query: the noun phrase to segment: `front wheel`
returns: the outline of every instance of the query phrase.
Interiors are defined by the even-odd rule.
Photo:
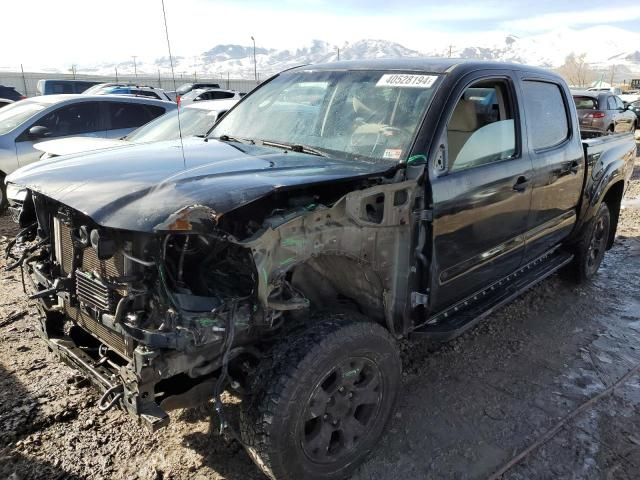
[[[611,225],[610,212],[606,203],[602,202],[595,215],[583,230],[582,234],[575,246],[575,256],[571,266],[574,279],[580,283],[591,279],[595,274],[599,268],[603,260],[609,237]]]
[[[395,341],[384,328],[371,322],[339,321],[330,320],[313,326],[293,339],[289,338],[273,350],[272,355],[259,366],[248,397],[242,402],[241,427],[243,440],[251,457],[267,476],[275,480],[334,480],[347,478],[359,466],[378,441],[393,410],[401,378],[401,362]]]

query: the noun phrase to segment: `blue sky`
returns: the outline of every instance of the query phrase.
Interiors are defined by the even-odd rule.
[[[455,0],[268,0],[165,0],[174,55],[196,55],[218,44],[227,43],[250,45],[252,34],[260,47],[295,48],[307,45],[312,39],[324,40],[339,45],[365,38],[390,40],[416,50],[429,50],[436,44],[438,48],[453,44],[480,45],[490,39],[501,39],[506,34],[529,36],[560,28],[581,29],[599,25],[609,25],[636,32],[640,31],[640,2],[628,0],[586,1],[568,0],[507,1]],[[150,58],[166,55],[166,45],[160,0],[110,0],[106,3],[78,0],[29,0],[27,13],[24,1],[3,0],[3,17],[16,20],[4,23],[0,32],[0,45],[19,45],[19,48],[4,48],[0,60],[0,68],[14,68],[20,65],[94,64],[100,62],[123,61],[133,55]]]

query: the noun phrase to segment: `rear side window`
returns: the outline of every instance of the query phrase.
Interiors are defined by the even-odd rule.
[[[157,106],[128,103],[108,102],[108,108],[110,123],[110,129],[113,130],[121,129],[136,128],[147,123],[157,117],[165,113],[165,109]]]
[[[608,108],[609,110],[613,110],[617,109],[617,107],[616,102],[614,97],[608,97],[607,102]]]
[[[538,81],[523,81],[525,113],[529,132],[533,149],[538,150],[555,146],[563,142],[569,135],[568,115],[560,86],[553,83]]]
[[[52,137],[57,137],[82,134],[101,130],[99,106],[99,102],[89,102],[85,103],[78,103],[61,107],[50,113],[38,121],[35,125],[43,126],[49,129]]]
[[[211,98],[214,99],[226,99],[233,98],[234,94],[230,92],[227,92],[215,91],[210,93],[212,94]]]
[[[579,110],[598,110],[598,103],[596,99],[589,97],[585,97],[575,96],[574,100],[576,104],[576,108]]]

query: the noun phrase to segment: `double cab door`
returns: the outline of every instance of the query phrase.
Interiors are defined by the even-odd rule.
[[[464,77],[453,90],[447,103],[447,116],[440,147],[444,154],[430,165],[431,190],[433,205],[431,268],[429,273],[430,297],[430,311],[434,313],[510,274],[526,262],[540,255],[566,234],[575,220],[575,208],[579,200],[583,170],[580,141],[573,138],[571,110],[560,85],[541,79],[531,79],[529,85],[513,71],[493,71],[490,76],[479,74]],[[552,118],[560,113],[565,122]],[[568,142],[578,150],[567,149]]]

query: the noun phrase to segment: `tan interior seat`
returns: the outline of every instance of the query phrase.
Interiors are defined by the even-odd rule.
[[[460,151],[473,132],[477,129],[478,123],[477,118],[477,114],[474,102],[462,98],[456,106],[448,125],[448,142],[449,162],[452,166]]]

